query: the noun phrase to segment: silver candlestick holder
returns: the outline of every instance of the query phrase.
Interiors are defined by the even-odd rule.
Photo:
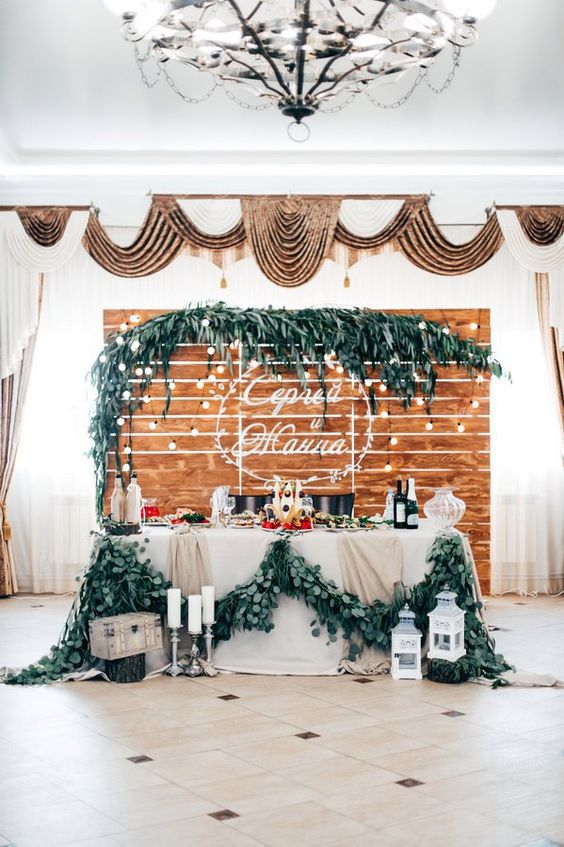
[[[178,646],[180,639],[178,632],[179,628],[177,627],[170,627],[171,657],[171,664],[167,669],[165,673],[174,677],[175,677],[184,673],[183,669],[178,665]]]
[[[192,639],[192,643],[187,666],[185,671],[186,675],[192,678],[202,675],[204,672],[200,660],[200,654],[197,642],[202,633],[201,632],[195,633],[190,633]]]
[[[215,621],[209,624],[204,624],[205,630],[204,638],[205,642],[206,654],[206,661],[211,665],[213,665],[213,626],[215,625]]]

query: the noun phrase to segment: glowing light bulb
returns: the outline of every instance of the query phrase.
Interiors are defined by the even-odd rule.
[[[472,322],[469,324],[469,328],[473,331],[476,331],[479,327],[479,326],[476,322]]]
[[[139,348],[140,347],[140,343],[138,339],[134,339],[131,343],[130,345],[130,349],[134,352],[136,352]]]
[[[104,363],[107,361],[107,357],[105,354],[101,354],[99,357],[99,361],[100,363]]]
[[[118,365],[118,370],[122,372],[126,371],[126,367],[125,363],[121,362]]]
[[[208,400],[204,400],[202,403],[202,407],[205,409],[209,409],[210,408],[210,404]]]
[[[196,382],[196,386],[198,389],[202,389],[204,386],[204,381],[201,379],[200,379]]]
[[[191,430],[191,435],[194,436],[194,437],[199,435],[199,431],[196,427],[192,427]]]
[[[217,372],[219,373],[223,373],[225,369],[226,368],[222,365],[218,365],[217,368]]]
[[[144,395],[142,399],[145,404],[147,404],[149,403],[151,399],[149,395]]]
[[[131,393],[129,390],[125,390],[122,395],[123,399],[127,400],[130,399],[131,395]]]
[[[442,331],[445,335],[449,335],[450,333],[450,329],[448,326],[444,326],[446,327],[443,327]]]
[[[398,441],[397,437],[391,437],[390,440],[390,444],[394,446],[398,445]]]
[[[380,414],[381,417],[384,418],[388,418],[389,416],[389,411],[387,410],[382,410]]]
[[[385,472],[389,472],[392,470],[392,466],[388,461],[384,467]]]
[[[171,440],[168,444],[168,449],[172,451],[176,450],[176,442],[173,440]]]
[[[118,426],[122,427],[125,423],[125,420],[122,416],[118,417],[116,422]]]
[[[210,357],[211,356],[215,353],[215,347],[214,347],[210,345],[207,349],[207,353]]]
[[[420,321],[418,325],[418,326],[420,330],[424,330],[428,327],[427,326],[425,321]]]
[[[155,430],[157,428],[158,424],[159,423],[155,420],[156,421],[152,421],[149,423],[149,427],[151,430]]]
[[[207,327],[210,325],[210,322],[208,318],[203,318],[201,322],[202,327],[206,328]]]
[[[280,384],[283,380],[283,376],[281,374],[277,374],[276,377],[276,379]]]
[[[208,381],[213,382],[215,382],[217,378],[215,375],[216,374],[210,374],[208,377]]]
[[[130,470],[130,464],[128,463],[124,463],[122,466],[122,471],[127,472],[131,471]]]
[[[129,316],[129,321],[132,323],[136,324],[140,322],[141,318],[139,314],[135,313],[134,313]]]
[[[143,374],[143,368],[141,367],[137,367],[135,370],[135,374],[139,376],[142,376]]]
[[[370,380],[369,378],[364,380],[364,384],[366,387],[370,387],[371,386],[373,382],[371,378]]]
[[[175,390],[176,387],[176,383],[172,380],[168,382],[168,386],[171,391]]]
[[[117,336],[115,340],[117,345],[120,346],[124,344],[124,338],[120,335],[118,336]]]
[[[341,374],[344,372],[344,368],[342,365],[338,365],[336,368],[337,373]]]
[[[124,447],[124,453],[128,455],[131,454],[132,450],[133,449],[129,446],[125,446],[127,447]]]
[[[419,406],[423,406],[424,404],[424,399],[422,398],[417,398],[416,403]]]
[[[120,325],[120,330],[124,332],[127,331],[128,327],[128,326],[127,322],[122,322]]]
[[[460,421],[457,425],[457,430],[460,434],[461,433],[465,431],[465,427],[463,423],[461,422]]]
[[[152,375],[152,367],[150,366],[146,366],[144,369],[144,373],[147,375]]]
[[[484,376],[481,374],[479,374],[476,378],[477,383],[483,383],[484,379]]]
[[[380,392],[384,393],[385,392],[387,391],[387,385],[383,384],[385,383],[380,383],[379,388]]]
[[[426,430],[431,431],[433,430],[433,423],[432,421],[428,421],[425,426]]]

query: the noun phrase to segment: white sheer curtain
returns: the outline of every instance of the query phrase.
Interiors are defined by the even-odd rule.
[[[350,270],[351,288],[342,287],[343,269],[328,260],[313,281],[289,292],[267,281],[250,258],[227,268],[228,289],[219,289],[221,270],[205,261],[183,255],[161,273],[147,279],[127,280],[106,274],[80,249],[62,269],[47,275],[44,307],[21,444],[10,497],[15,533],[14,544],[21,590],[62,591],[74,589],[74,576],[87,560],[89,544],[87,528],[93,525],[93,474],[86,456],[89,395],[85,375],[102,345],[102,309],[123,308],[126,315],[138,308],[176,308],[207,299],[222,299],[234,305],[299,307],[335,303],[393,309],[488,307],[492,309],[492,333],[497,353],[513,372],[513,383],[493,385],[492,438],[494,529],[493,590],[554,591],[563,587],[561,504],[564,486],[559,458],[556,421],[552,420],[537,328],[533,281],[504,248],[486,267],[462,278],[441,278],[418,270],[399,254],[384,253],[361,262]]]

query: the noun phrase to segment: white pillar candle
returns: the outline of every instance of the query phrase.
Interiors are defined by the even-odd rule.
[[[201,590],[203,614],[202,615],[202,621],[204,625],[212,625],[215,621],[215,590],[214,586],[202,586]]]
[[[177,588],[171,588],[167,590],[167,612],[168,626],[171,627],[177,628],[181,627],[181,590]]]
[[[193,634],[202,632],[202,599],[201,595],[190,595],[188,598],[188,631]]]

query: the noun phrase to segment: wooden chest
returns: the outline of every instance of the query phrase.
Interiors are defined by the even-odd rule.
[[[162,631],[160,614],[141,612],[93,619],[89,623],[90,651],[93,656],[109,660],[114,660],[148,652],[162,647]]]

